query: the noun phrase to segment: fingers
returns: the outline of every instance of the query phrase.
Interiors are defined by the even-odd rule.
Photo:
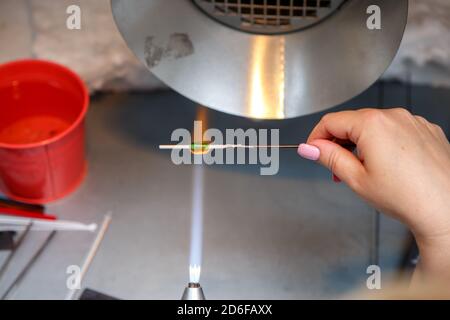
[[[337,178],[335,181],[341,180],[349,185],[352,189],[357,190],[359,189],[365,173],[365,168],[359,159],[347,148],[343,145],[343,141],[357,144],[362,131],[361,127],[363,124],[363,115],[366,115],[370,110],[364,109],[359,111],[347,111],[336,113],[331,113],[323,117],[322,119],[313,130],[308,139],[308,143],[300,146],[299,150],[299,154],[306,159],[317,161],[329,169]]]
[[[332,113],[325,115],[312,131],[308,139],[308,143],[313,140],[322,139],[333,139],[348,140],[356,144],[361,133],[361,126],[362,114],[366,110],[361,110],[359,111],[345,111],[337,113]]]
[[[324,139],[316,139],[318,140],[313,140],[307,145],[301,145],[299,148],[299,154],[303,157],[312,160],[316,160],[321,164],[326,167],[336,176],[335,181],[339,181],[340,180],[346,183],[353,189],[356,191],[360,190],[364,175],[365,175],[365,169],[360,161],[352,152],[340,145],[332,141]],[[310,151],[305,157],[305,149],[307,150],[314,147],[318,150],[315,152]]]

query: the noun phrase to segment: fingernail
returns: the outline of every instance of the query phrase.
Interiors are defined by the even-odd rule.
[[[333,181],[336,183],[340,183],[341,181],[341,179],[337,176],[335,174],[331,175],[333,176]]]
[[[314,146],[307,144],[301,144],[298,149],[298,154],[302,157],[309,160],[316,161],[320,158],[320,149]]]

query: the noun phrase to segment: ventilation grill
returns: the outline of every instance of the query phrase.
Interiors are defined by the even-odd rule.
[[[231,27],[247,32],[263,34],[273,34],[297,31],[311,26],[324,20],[338,9],[345,0],[193,0],[195,4],[201,8],[206,14],[223,23]]]

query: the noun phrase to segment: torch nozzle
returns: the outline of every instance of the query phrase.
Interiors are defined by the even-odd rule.
[[[187,287],[186,287],[182,296],[181,300],[206,300],[201,285],[198,283],[189,283]]]

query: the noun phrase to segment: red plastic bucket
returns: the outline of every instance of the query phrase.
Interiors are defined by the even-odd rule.
[[[24,60],[0,65],[0,192],[15,200],[31,203],[42,204],[62,198],[77,188],[84,178],[86,171],[84,133],[84,122],[89,103],[89,95],[85,84],[75,73],[63,66],[50,62],[35,60]]]

